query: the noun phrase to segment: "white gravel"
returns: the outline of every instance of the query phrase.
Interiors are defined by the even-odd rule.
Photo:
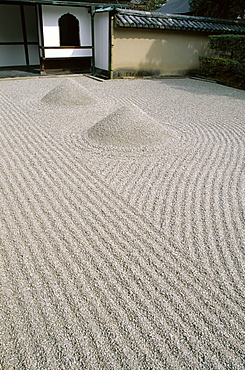
[[[245,256],[244,252],[245,210],[245,138],[244,91],[192,79],[141,79],[97,81],[85,76],[0,80],[0,164],[1,168],[0,187],[1,220],[0,227],[0,329],[0,367],[13,370],[110,369],[152,370],[161,369],[245,369]]]

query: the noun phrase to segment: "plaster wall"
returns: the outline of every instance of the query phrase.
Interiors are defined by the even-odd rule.
[[[43,23],[44,47],[59,47],[60,45],[58,20],[63,14],[69,13],[73,15],[78,19],[79,23],[80,42],[81,46],[92,46],[91,27],[91,20],[89,12],[88,14],[88,9],[80,7],[72,7],[58,6],[42,5]],[[92,49],[76,49],[69,48],[65,49],[45,49],[45,57],[48,58],[76,57],[87,56],[92,56]]]
[[[109,24],[110,20],[108,11],[107,13],[103,12],[105,13],[96,13],[95,16],[94,20],[95,34],[95,67],[98,68],[105,70],[109,70]]]
[[[187,74],[199,68],[199,56],[203,56],[211,54],[208,45],[209,41],[207,36],[196,33],[186,33],[155,30],[115,28],[114,33],[113,64],[112,66],[115,77],[125,75],[177,75]]]

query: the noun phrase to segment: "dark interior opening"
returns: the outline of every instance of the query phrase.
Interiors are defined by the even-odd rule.
[[[60,42],[60,46],[80,46],[79,27],[79,22],[77,18],[73,15],[69,13],[65,14],[59,18],[59,22]]]

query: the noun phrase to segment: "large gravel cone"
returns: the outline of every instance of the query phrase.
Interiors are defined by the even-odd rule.
[[[155,145],[164,142],[170,138],[171,136],[164,127],[133,104],[132,105],[123,107],[110,114],[87,130],[88,138],[96,144],[108,146],[124,147],[137,146],[144,146]]]

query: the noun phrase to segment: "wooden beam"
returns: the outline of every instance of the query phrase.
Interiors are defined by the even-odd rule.
[[[44,46],[40,46],[40,48],[44,50],[49,49],[92,49],[92,45],[90,46],[46,46],[48,47]]]
[[[24,45],[24,42],[0,42],[0,45]],[[29,45],[38,45],[38,42],[28,42]]]

